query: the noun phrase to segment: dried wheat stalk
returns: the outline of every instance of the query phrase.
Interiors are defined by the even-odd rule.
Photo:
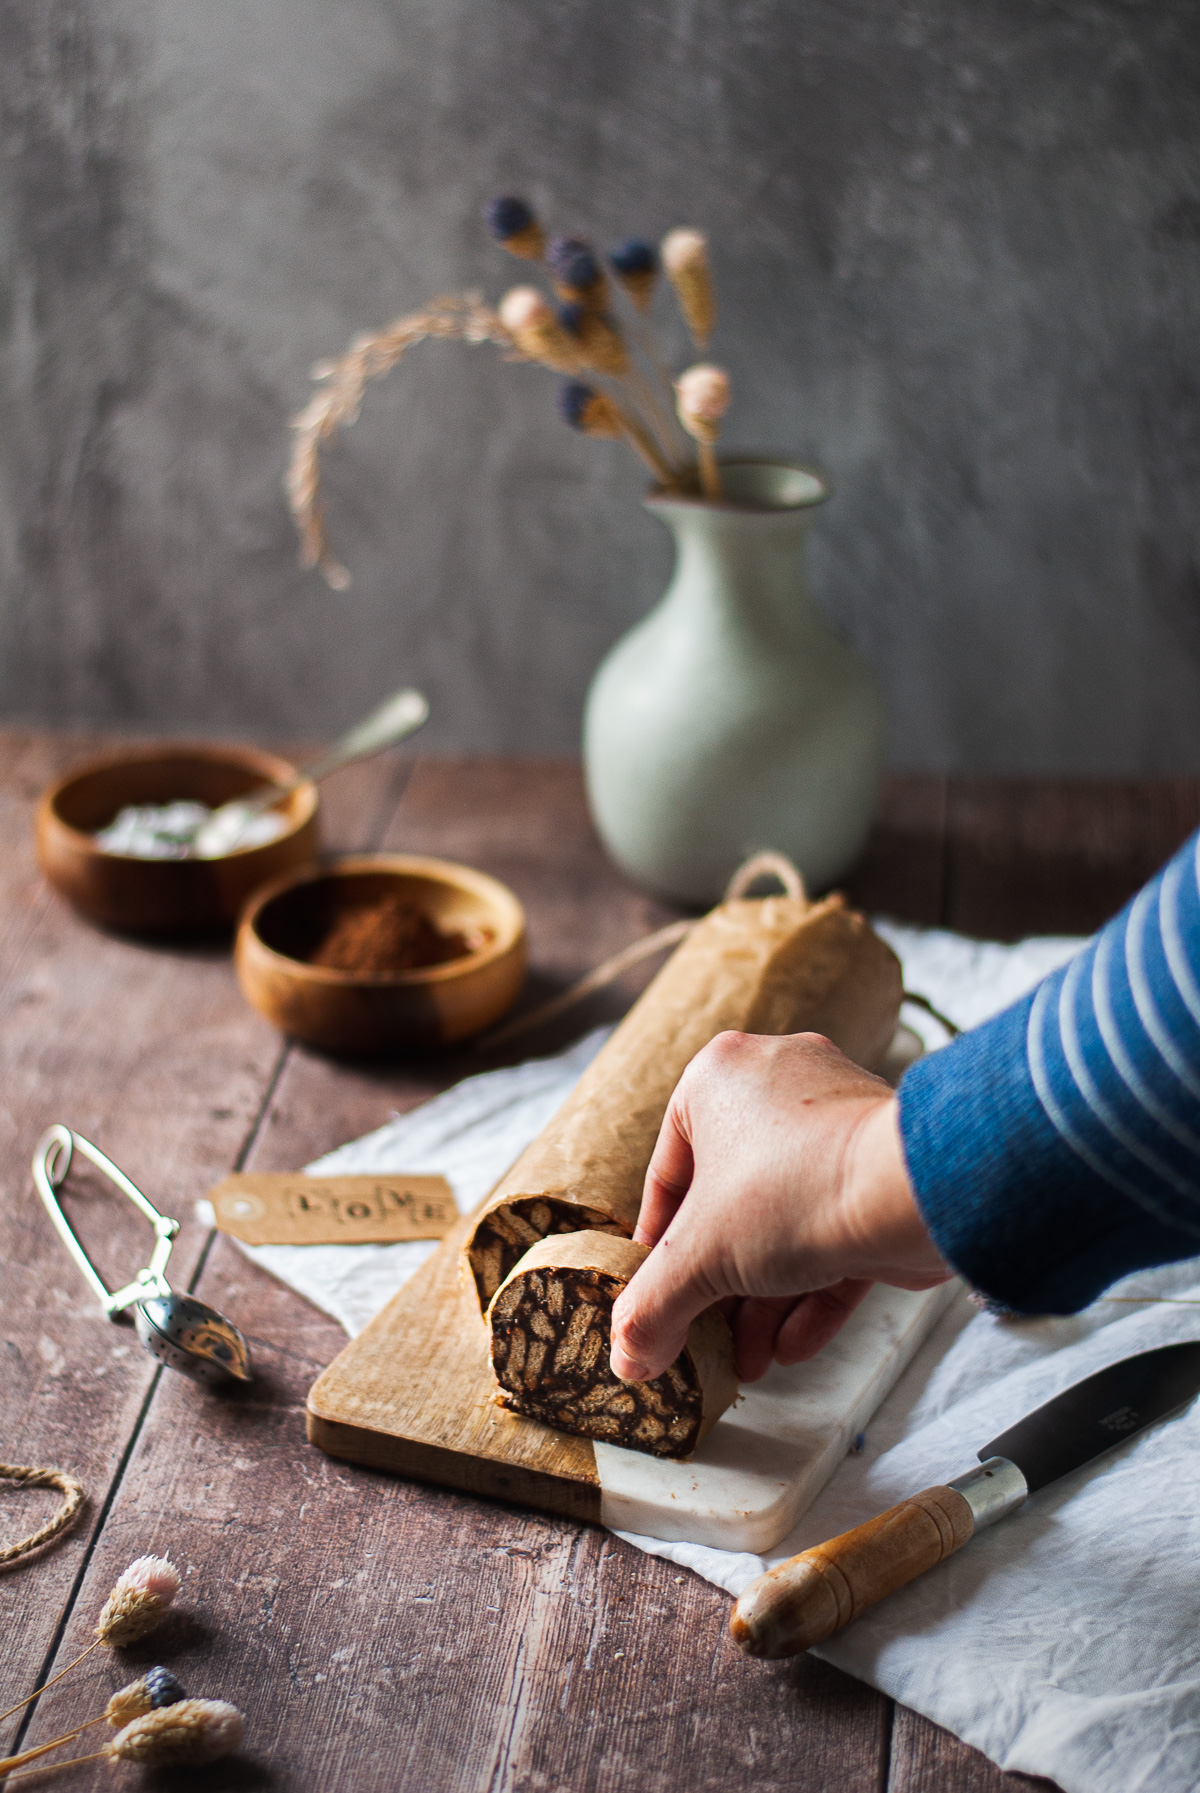
[[[300,536],[303,566],[318,568],[333,589],[345,589],[351,581],[347,570],[331,555],[326,537],[320,487],[320,445],[358,418],[367,383],[390,372],[411,346],[429,338],[500,346],[511,360],[529,360],[495,310],[476,293],[441,296],[424,309],[402,316],[381,330],[359,334],[341,356],[312,370],[321,388],[293,421],[294,446],[285,482],[289,503]]]

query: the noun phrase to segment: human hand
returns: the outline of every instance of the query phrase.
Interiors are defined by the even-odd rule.
[[[613,1372],[624,1380],[645,1380],[661,1373],[683,1348],[689,1323],[703,1310],[720,1301],[731,1314],[740,1380],[756,1381],[775,1359],[787,1365],[812,1357],[836,1333],[876,1280],[911,1289],[930,1288],[950,1276],[920,1217],[906,1171],[893,1092],[879,1079],[863,1071],[821,1035],[759,1036],[724,1032],[692,1059],[672,1098],[648,1169],[635,1239],[654,1249],[614,1305],[612,1357]]]

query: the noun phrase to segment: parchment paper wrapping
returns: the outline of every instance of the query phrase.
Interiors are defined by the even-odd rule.
[[[645,1173],[671,1095],[689,1061],[718,1033],[728,1030],[767,1034],[820,1031],[866,1069],[881,1061],[896,1028],[903,982],[898,959],[839,894],[818,903],[782,896],[731,901],[713,910],[680,945],[586,1071],[573,1093],[496,1187],[465,1246],[465,1270],[474,1280],[482,1310],[524,1251],[545,1235],[588,1228],[630,1236],[638,1215]]]

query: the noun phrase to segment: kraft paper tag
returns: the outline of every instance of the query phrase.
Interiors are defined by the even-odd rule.
[[[244,1173],[229,1175],[209,1193],[218,1228],[247,1244],[387,1243],[443,1238],[458,1220],[459,1212],[448,1180],[438,1175],[389,1176],[315,1176],[298,1173]]]

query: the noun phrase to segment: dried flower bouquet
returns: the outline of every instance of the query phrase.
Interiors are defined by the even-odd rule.
[[[175,1676],[163,1666],[155,1666],[111,1695],[102,1711],[51,1740],[0,1759],[0,1782],[7,1785],[104,1758],[113,1764],[125,1760],[149,1767],[212,1762],[238,1750],[244,1738],[244,1719],[238,1709],[226,1701],[189,1698]],[[0,1716],[1,1721],[40,1697],[100,1646],[115,1650],[140,1640],[158,1627],[181,1589],[180,1575],[167,1558],[143,1556],[135,1560],[117,1579],[98,1617],[94,1642],[65,1667]],[[41,1760],[102,1722],[115,1734],[97,1752],[51,1763]]]
[[[375,332],[364,333],[339,357],[313,369],[320,388],[294,422],[295,440],[286,484],[306,566],[317,567],[334,589],[347,587],[350,575],[331,555],[326,538],[320,491],[320,445],[357,418],[368,381],[388,373],[411,346],[428,338],[497,345],[508,359],[542,365],[566,377],[559,394],[559,410],[566,423],[590,436],[623,440],[644,461],[662,491],[722,496],[714,445],[731,396],[727,373],[702,362],[672,379],[656,340],[650,315],[661,271],[672,288],[697,351],[706,352],[715,319],[715,301],[706,239],[700,231],[684,227],[669,232],[659,247],[632,239],[607,255],[607,269],[588,241],[572,236],[547,237],[530,207],[518,197],[490,201],[485,214],[493,237],[510,253],[544,268],[553,296],[530,284],[512,288],[494,310],[478,293],[445,296]]]

